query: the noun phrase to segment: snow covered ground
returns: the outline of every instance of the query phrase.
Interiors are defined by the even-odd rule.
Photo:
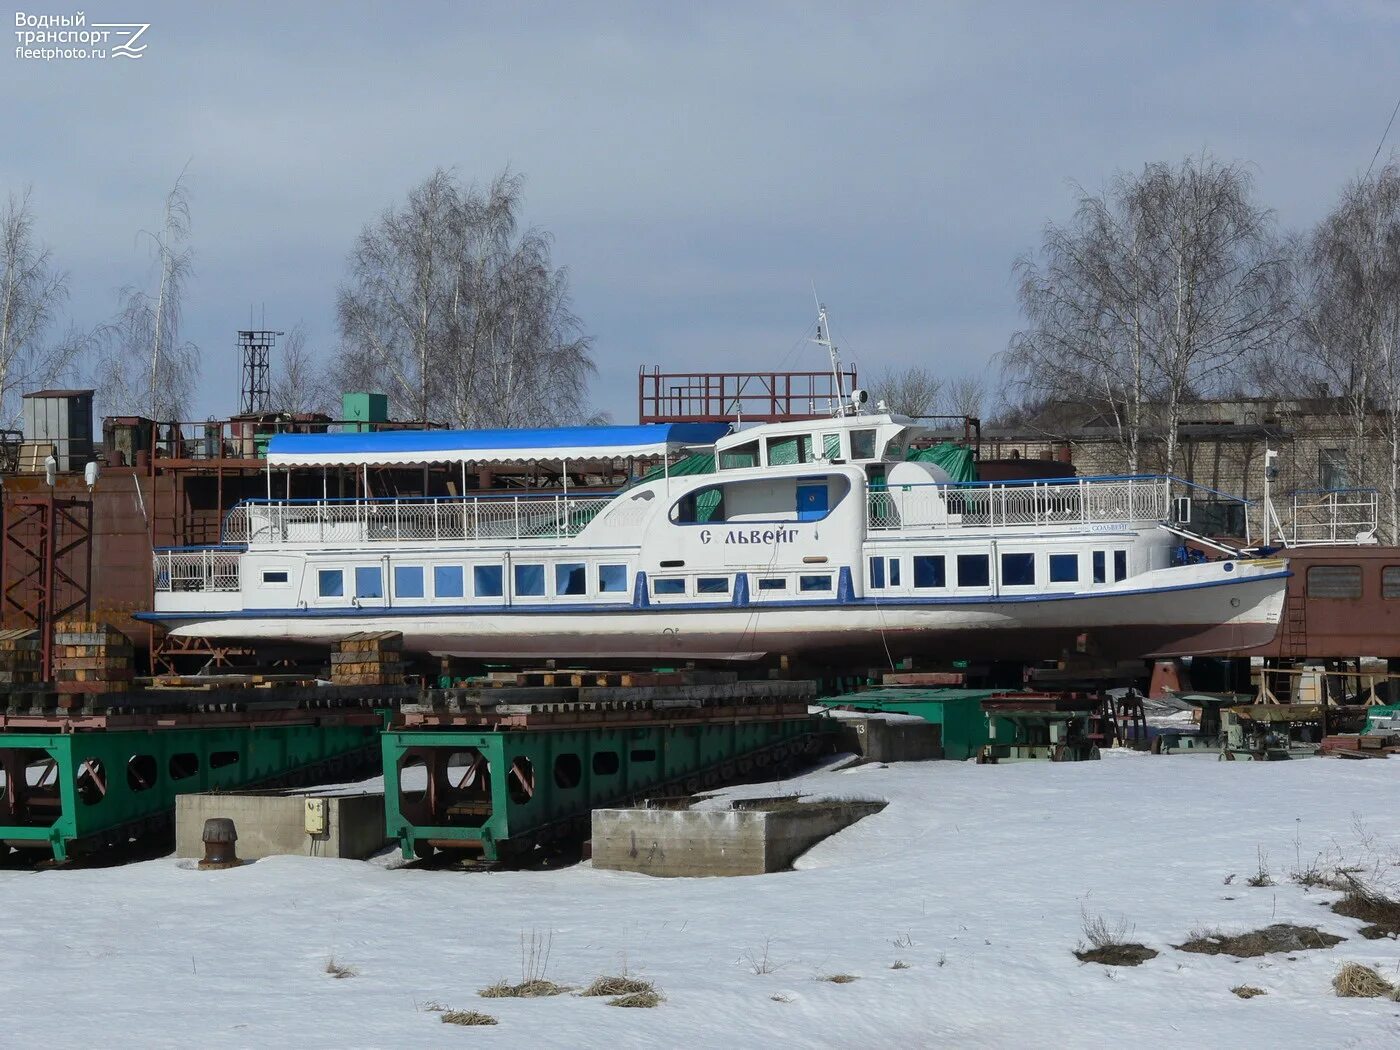
[[[1329,981],[1343,961],[1363,961],[1396,978],[1400,945],[1357,937],[1358,923],[1323,907],[1338,895],[1291,884],[1287,873],[1325,852],[1400,876],[1400,762],[1312,760],[1264,764],[1110,752],[1098,763],[985,766],[951,762],[859,767],[733,792],[750,796],[791,792],[888,798],[891,805],[813,849],[792,872],[750,878],[666,880],[590,869],[492,874],[426,872],[326,859],[272,858],[229,872],[202,873],[173,858],[113,869],[0,875],[0,1047],[621,1047],[934,1046],[1375,1047],[1400,1045],[1400,1003],[1335,998]],[[519,980],[520,937],[553,931],[548,977],[576,986],[622,968],[654,980],[667,1001],[656,1009],[616,1009],[599,999],[482,1000],[475,991],[499,979]],[[1319,925],[1348,939],[1332,949],[1244,960],[1188,954],[1169,947],[1202,926],[1239,932],[1277,922]],[[1136,937],[1162,953],[1136,969],[1080,964],[1071,953],[1081,937],[1081,910],[1136,925]],[[421,1006],[431,1001],[494,1014],[496,1027],[454,1028]],[[1278,885],[1249,887],[1261,850]],[[339,981],[324,971],[330,957],[359,973]],[[1247,982],[1269,993],[1245,1002],[1229,990]],[[840,986],[818,979],[836,972],[860,977]]]

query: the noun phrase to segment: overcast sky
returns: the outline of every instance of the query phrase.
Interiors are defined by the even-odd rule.
[[[158,226],[164,194],[189,161],[196,274],[187,294],[185,334],[203,350],[198,417],[237,410],[236,330],[255,320],[283,330],[303,321],[317,350],[334,346],[334,293],[359,228],[439,165],[482,182],[507,164],[528,177],[525,219],[554,233],[556,263],[570,268],[576,309],[596,343],[595,405],[631,423],[638,366],[724,370],[823,366],[822,352],[797,342],[813,319],[812,284],[830,308],[834,332],[865,373],[918,361],[950,373],[981,370],[1019,325],[1010,265],[1037,242],[1042,224],[1072,212],[1075,181],[1098,190],[1119,170],[1204,150],[1254,168],[1258,195],[1287,227],[1316,221],[1345,181],[1366,169],[1400,91],[1400,2],[887,4],[169,3],[95,0],[72,6],[16,0],[15,8],[41,14],[84,10],[88,22],[150,22],[141,60],[40,62],[0,53],[4,123],[0,191],[32,185],[40,232],[71,277],[71,314],[86,326],[112,312],[121,285],[150,278],[150,253],[135,232]]]

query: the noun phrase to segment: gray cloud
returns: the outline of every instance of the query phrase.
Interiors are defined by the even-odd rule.
[[[42,233],[73,276],[73,313],[89,324],[113,307],[116,288],[141,276],[149,258],[135,231],[155,225],[167,186],[190,160],[196,267],[186,326],[207,357],[200,414],[229,411],[236,372],[233,336],[255,306],[277,328],[305,319],[315,346],[332,345],[334,291],[349,244],[360,226],[439,164],[483,180],[507,163],[529,175],[527,218],[556,234],[556,261],[571,268],[577,309],[598,342],[597,403],[630,420],[638,365],[718,369],[822,364],[816,349],[792,349],[810,318],[813,281],[832,309],[836,331],[867,368],[921,359],[954,372],[982,365],[1018,325],[1009,267],[1048,219],[1069,214],[1073,179],[1096,189],[1117,169],[1206,149],[1256,166],[1259,194],[1289,226],[1312,222],[1369,159],[1397,91],[1393,5],[1243,3],[1210,7],[1113,4],[824,5],[406,4],[160,4],[145,0],[85,4],[88,21],[151,21],[141,62],[34,64],[0,51],[0,83],[12,132],[0,157],[0,187],[33,183]]]

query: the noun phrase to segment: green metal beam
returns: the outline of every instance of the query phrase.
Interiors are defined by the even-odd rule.
[[[818,719],[802,719],[672,726],[512,731],[437,729],[386,730],[382,738],[387,833],[411,860],[430,842],[479,847],[486,860],[498,860],[511,848],[526,849],[546,835],[587,820],[593,808],[664,789],[688,794],[747,773],[755,752],[781,758],[820,728]]]
[[[7,778],[0,796],[0,842],[46,844],[56,861],[65,861],[76,844],[105,844],[123,839],[130,831],[169,821],[177,794],[252,787],[299,773],[330,776],[352,769],[357,753],[372,755],[380,725],[307,725],[200,729],[111,730],[60,734],[0,732],[0,765]]]

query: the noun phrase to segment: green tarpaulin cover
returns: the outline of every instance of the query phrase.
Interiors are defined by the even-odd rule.
[[[977,480],[976,464],[970,448],[950,442],[944,442],[932,447],[911,452],[907,458],[911,461],[929,462],[942,468],[954,482],[973,482]]]

